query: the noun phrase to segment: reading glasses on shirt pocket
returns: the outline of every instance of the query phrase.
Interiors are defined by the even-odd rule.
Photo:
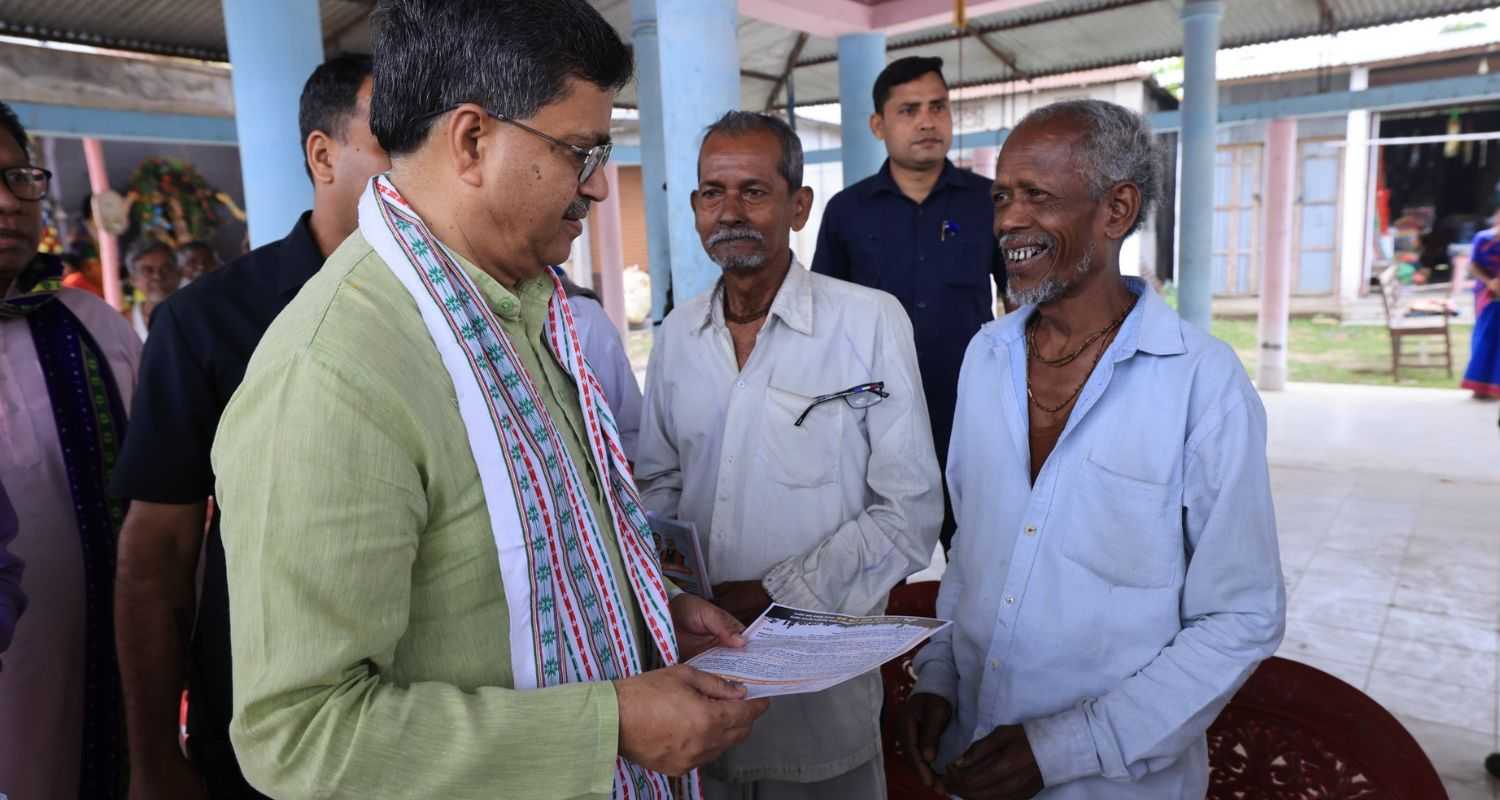
[[[800,427],[813,409],[822,404],[840,399],[852,408],[858,410],[868,408],[889,397],[882,380],[854,386],[841,391],[815,397],[810,405],[795,419],[794,426]]]

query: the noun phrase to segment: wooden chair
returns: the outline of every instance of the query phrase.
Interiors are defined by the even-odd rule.
[[[1357,689],[1308,665],[1273,657],[1260,666],[1208,730],[1210,777],[1209,800],[1445,800],[1446,790],[1420,746],[1390,713]],[[942,796],[927,790],[907,764],[900,740],[898,708],[909,696],[916,679],[910,665],[918,648],[882,667],[885,701],[882,719],[883,751],[890,800],[942,800]],[[939,582],[901,584],[891,593],[888,614],[934,616]]]
[[[1380,287],[1387,328],[1391,344],[1393,381],[1399,382],[1399,372],[1402,367],[1413,368],[1437,367],[1424,359],[1406,360],[1418,355],[1404,350],[1403,343],[1408,338],[1442,338],[1444,362],[1448,377],[1453,378],[1452,350],[1447,307],[1441,307],[1422,312],[1403,304],[1401,297],[1402,286],[1396,277],[1396,267],[1392,265],[1381,271],[1376,279]]]

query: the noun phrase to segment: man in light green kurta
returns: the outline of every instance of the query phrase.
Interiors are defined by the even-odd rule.
[[[603,798],[615,791],[617,756],[657,772],[680,775],[743,739],[766,704],[742,701],[742,690],[683,665],[620,679],[517,691],[512,673],[507,604],[487,502],[451,380],[411,294],[358,231],[338,249],[269,329],[221,423],[214,449],[230,585],[234,686],[233,742],[248,780],[272,797]],[[565,258],[582,209],[608,195],[597,158],[575,156],[607,141],[612,94],[629,77],[629,56],[607,24],[583,1],[383,0],[372,127],[394,160],[390,180],[458,260],[508,337],[579,473],[586,501],[601,524],[611,575],[626,575],[606,499],[607,486],[590,454],[578,387],[543,338],[553,283],[544,270]],[[698,598],[677,594],[669,605],[683,659],[713,643],[738,643],[739,625]],[[475,70],[456,54],[484,52],[531,69]],[[620,585],[639,642],[649,643],[631,587]],[[573,64],[574,75],[548,76],[546,58]],[[420,77],[399,72],[415,52],[427,63]],[[572,32],[537,44],[538,29]],[[486,85],[487,73],[503,74],[513,85]]]

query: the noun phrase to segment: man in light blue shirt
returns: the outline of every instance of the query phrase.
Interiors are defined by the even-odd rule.
[[[962,370],[947,474],[960,530],[938,601],[938,615],[956,622],[918,654],[915,694],[905,710],[905,748],[926,781],[962,798],[1204,798],[1209,779],[1205,729],[1260,661],[1274,653],[1284,629],[1285,602],[1266,458],[1264,407],[1231,349],[1180,319],[1143,281],[1119,275],[1119,245],[1141,225],[1158,192],[1160,167],[1149,130],[1140,116],[1110,103],[1072,100],[1037,110],[1004,143],[993,188],[996,233],[1007,258],[1010,297],[1022,310],[985,326],[969,345]]]

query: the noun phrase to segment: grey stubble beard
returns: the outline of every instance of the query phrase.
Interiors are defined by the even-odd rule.
[[[1088,249],[1071,271],[1071,280],[1062,280],[1051,272],[1034,286],[1028,289],[1017,289],[1007,286],[1006,297],[1014,306],[1040,305],[1055,301],[1063,295],[1067,290],[1092,269],[1092,260],[1095,250],[1095,244],[1091,242]]]

